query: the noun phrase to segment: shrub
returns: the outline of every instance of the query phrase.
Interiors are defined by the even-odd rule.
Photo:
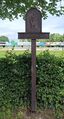
[[[26,52],[22,55],[17,56],[13,53],[12,52],[8,52],[6,55],[6,58],[1,58],[0,61],[0,106],[1,108],[6,107],[4,108],[11,107],[15,108],[18,107],[26,107],[30,106],[31,94],[31,54],[30,54],[27,52]],[[40,54],[36,57],[37,67],[37,78],[36,82],[37,96],[37,106],[42,109],[45,108],[45,109],[48,108],[55,110],[56,110],[56,115],[59,119],[62,114],[64,106],[64,59],[53,56],[55,55],[50,55],[48,51],[47,51],[43,53],[45,54]]]

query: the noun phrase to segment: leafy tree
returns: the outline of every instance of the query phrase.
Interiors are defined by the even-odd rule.
[[[8,37],[4,36],[0,36],[0,42],[4,42],[9,41]]]
[[[19,18],[17,17],[20,16],[25,15],[26,12],[29,8],[34,7],[35,7],[41,10],[42,15],[44,19],[47,18],[47,14],[49,13],[53,15],[54,15],[54,14],[58,16],[64,14],[64,5],[62,3],[63,0],[0,0],[0,16],[2,19],[9,18],[10,20],[15,18]]]
[[[50,39],[48,40],[55,42],[57,42],[64,41],[64,35],[60,35],[59,33],[54,33],[50,35]]]
[[[62,39],[64,42],[64,33]]]

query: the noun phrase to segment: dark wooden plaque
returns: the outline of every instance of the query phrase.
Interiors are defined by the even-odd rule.
[[[28,11],[26,15],[26,32],[31,32],[29,33],[36,32],[42,32],[42,19],[41,12],[36,8],[32,8],[29,10]]]
[[[18,33],[18,38],[21,39],[27,39],[25,38],[30,39],[49,39],[49,33],[47,32],[46,34],[45,32],[39,33],[34,32],[36,33],[26,33],[22,32],[24,33]]]

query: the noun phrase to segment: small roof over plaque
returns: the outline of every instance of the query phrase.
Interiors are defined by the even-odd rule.
[[[33,33],[38,32],[42,32],[42,19],[41,12],[36,8],[32,8],[28,10],[26,14],[26,32]]]

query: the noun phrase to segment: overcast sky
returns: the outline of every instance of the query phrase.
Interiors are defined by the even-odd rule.
[[[16,19],[12,21],[7,20],[9,19],[3,20],[0,19],[0,36],[5,35],[3,36],[7,36],[9,39],[13,39],[14,40],[18,38],[18,32],[24,32],[25,30],[25,23],[23,19],[24,18],[18,18],[20,19]],[[64,34],[64,16],[58,17],[49,15],[47,19],[45,20],[42,19],[42,32],[44,32],[57,33]]]

